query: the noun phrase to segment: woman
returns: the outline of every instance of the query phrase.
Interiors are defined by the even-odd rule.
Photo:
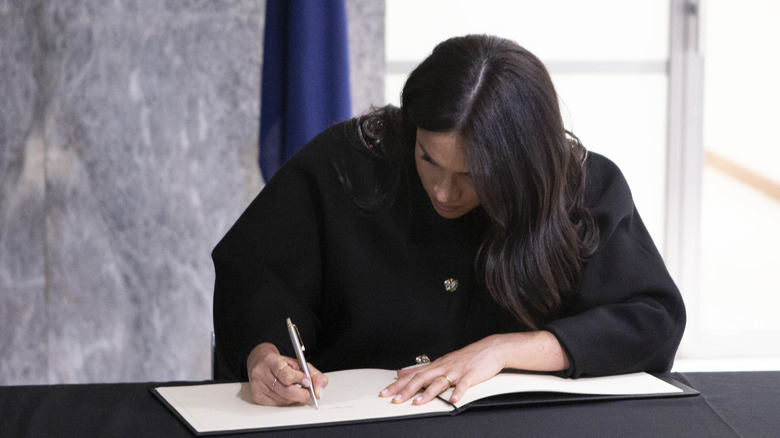
[[[398,380],[379,393],[395,402],[425,403],[452,385],[454,402],[474,385],[507,368],[549,372],[568,377],[669,370],[686,322],[683,302],[633,204],[629,188],[617,167],[603,156],[588,152],[564,129],[554,88],[546,70],[537,58],[513,42],[489,36],[466,36],[442,42],[406,81],[400,110],[390,107],[332,127],[313,140],[276,174],[214,250],[216,273],[214,312],[218,365],[224,378],[249,378],[256,403],[280,406],[309,400],[308,385],[313,385],[318,398],[327,383],[326,371],[349,368],[403,368],[423,353],[434,360],[428,365],[398,370]],[[298,325],[313,371],[311,382],[298,369],[284,322],[288,316]]]

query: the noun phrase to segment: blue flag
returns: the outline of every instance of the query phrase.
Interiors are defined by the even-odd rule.
[[[335,123],[351,117],[351,107],[347,26],[344,0],[267,0],[263,59],[260,132],[260,166],[265,180],[269,181],[282,164],[318,133]]]

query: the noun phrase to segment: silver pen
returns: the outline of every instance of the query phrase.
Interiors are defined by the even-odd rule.
[[[287,325],[289,334],[299,363],[302,370],[310,382],[309,390],[314,404],[315,408],[319,409],[318,403],[313,386],[313,380],[308,367],[304,354],[305,348],[296,325],[292,323],[290,318],[287,318]]]

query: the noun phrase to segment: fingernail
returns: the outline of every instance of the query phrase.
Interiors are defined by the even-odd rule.
[[[380,396],[384,396],[388,394],[390,389],[386,388],[384,389],[380,392]]]
[[[312,383],[310,382],[312,381],[307,378],[304,378],[301,382],[301,386],[305,388],[309,388],[310,387]]]
[[[418,403],[422,400],[422,396],[421,395],[414,398],[413,403]]]
[[[460,398],[459,394],[455,394],[453,393],[450,399],[451,402],[457,402]]]
[[[393,401],[396,402],[400,401],[402,399],[402,395],[401,394],[397,394],[393,397]]]

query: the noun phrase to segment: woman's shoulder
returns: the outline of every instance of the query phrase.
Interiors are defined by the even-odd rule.
[[[387,159],[387,145],[396,140],[398,108],[389,106],[373,110],[368,113],[333,125],[313,138],[282,166],[279,173],[313,174],[320,176],[328,173],[335,167],[344,172],[364,172],[366,166],[370,167]]]
[[[393,107],[384,107],[363,115],[335,124],[314,137],[297,153],[286,162],[262,190],[275,190],[286,191],[291,186],[298,186],[315,196],[340,196],[344,194],[351,198],[360,199],[373,197],[380,185],[386,184],[389,174],[398,170],[388,163],[392,161],[387,152],[399,136],[397,123],[398,109]]]
[[[627,182],[620,168],[612,160],[601,154],[590,151],[588,151],[586,161],[586,204],[595,203],[606,200],[605,197],[610,198],[617,198],[625,201],[627,200],[632,202],[631,192]]]
[[[381,108],[376,108],[367,113],[333,125],[316,136],[305,145],[290,161],[298,161],[303,158],[308,159],[325,155],[357,153],[361,156],[376,159],[382,159],[388,156],[388,145],[400,137],[400,109],[389,105]]]
[[[585,204],[590,210],[602,229],[602,233],[613,227],[624,218],[633,215],[635,208],[630,188],[621,170],[612,160],[601,154],[589,151],[586,160],[586,179]]]

